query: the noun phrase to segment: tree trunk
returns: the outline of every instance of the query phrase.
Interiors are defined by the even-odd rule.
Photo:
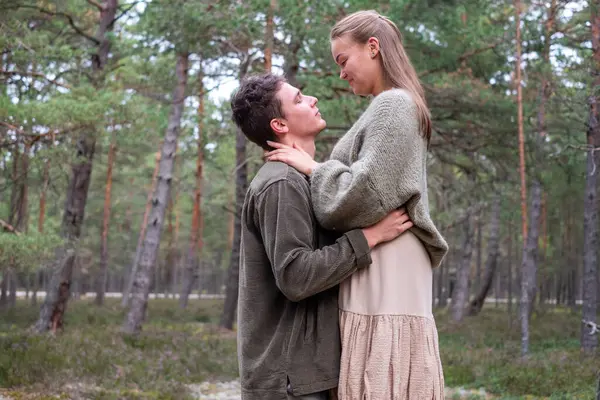
[[[298,52],[302,47],[302,38],[292,37],[291,44],[288,50],[284,56],[285,59],[284,64],[284,74],[286,79],[289,84],[295,87],[299,86],[297,79],[297,75],[299,68]]]
[[[203,123],[204,117],[204,101],[205,95],[203,81],[202,65],[198,75],[198,91],[199,103],[197,111],[198,125],[197,153],[196,168],[196,185],[194,195],[194,201],[192,217],[192,223],[185,269],[183,276],[179,305],[183,310],[187,307],[189,296],[198,278],[200,261],[200,256],[203,246],[203,229],[202,200],[204,149],[203,141],[204,129]]]
[[[598,2],[593,0],[590,4],[593,58],[593,64],[592,73],[594,78],[589,101],[590,106],[587,139],[589,149],[587,153],[586,178],[584,209],[584,253],[583,305],[582,318],[587,321],[595,322],[597,316],[598,294],[598,257],[597,253],[599,245],[598,220],[598,181],[597,177],[600,167],[600,121],[600,106],[598,102],[598,93],[600,89],[600,12]],[[592,335],[589,329],[582,322],[581,335],[581,347],[584,352],[590,354],[594,352],[598,344],[598,335]],[[599,392],[598,397],[600,397],[600,381],[599,384]]]
[[[31,143],[26,143],[24,147],[24,151],[20,158],[20,172],[18,180],[18,200],[16,204],[16,217],[15,228],[20,232],[27,232],[28,220],[28,183],[29,161],[29,155],[31,148]]]
[[[46,210],[46,200],[47,192],[49,184],[50,166],[50,161],[49,156],[44,163],[43,182],[40,196],[39,205],[38,228],[38,233],[43,233],[44,229],[45,218]]]
[[[477,230],[476,247],[477,251],[476,256],[476,270],[474,290],[476,294],[480,291],[481,283],[482,246],[482,241],[483,219],[483,211],[479,211],[477,218]]]
[[[161,285],[161,288],[165,298],[170,298],[174,272],[175,271],[178,258],[178,245],[177,210],[179,198],[179,185],[177,185],[172,188],[167,210],[168,220],[167,233],[168,231],[168,239],[167,254],[165,258],[164,268]],[[182,157],[175,155],[174,168],[173,174],[175,182],[176,180],[177,172],[181,170],[181,163]]]
[[[485,267],[483,282],[476,295],[470,304],[469,315],[477,315],[483,307],[486,298],[492,286],[496,272],[499,254],[500,212],[500,194],[496,193],[493,200],[490,225],[490,230],[488,242],[488,254]],[[496,292],[496,297],[499,295]]]
[[[5,307],[8,301],[8,280],[9,282],[8,270],[9,269],[5,268],[2,274],[2,280],[0,283],[0,308]]]
[[[140,232],[136,248],[136,251],[127,283],[127,285],[122,296],[121,306],[125,308],[128,304],[131,291],[142,251],[143,239],[144,239],[152,204],[152,195],[155,189],[161,157],[160,151],[156,153],[155,160],[155,166],[152,177],[150,189],[149,188],[145,209],[140,228]]]
[[[39,333],[50,330],[54,332],[63,326],[63,319],[69,297],[76,248],[81,232],[92,169],[92,163],[95,147],[95,138],[93,134],[83,135],[78,139],[76,157],[72,165],[72,174],[67,193],[62,224],[62,235],[65,243],[56,251],[55,264],[52,277],[40,315],[34,329]],[[94,79],[101,79],[100,75],[108,59],[111,43],[107,33],[112,30],[115,17],[118,6],[118,0],[106,0],[104,7],[100,13],[100,19],[96,38],[99,43],[96,53],[92,55],[92,67]]]
[[[38,229],[38,233],[43,233],[44,229],[46,210],[46,201],[47,191],[49,186],[50,166],[50,158],[48,157],[44,163],[43,180],[40,197],[39,204]],[[32,307],[37,305],[37,293],[39,289],[42,282],[42,278],[44,271],[44,267],[40,266],[38,271],[35,274],[32,297],[31,298],[31,303]],[[54,141],[54,138],[51,139]]]
[[[172,105],[167,129],[162,149],[157,182],[152,201],[152,208],[145,234],[140,261],[133,285],[130,308],[126,316],[123,327],[124,333],[135,334],[139,333],[145,317],[151,281],[152,271],[157,259],[164,216],[172,182],[175,156],[181,121],[184,105],[188,71],[188,53],[177,55],[176,73],[177,81],[172,97]]]
[[[527,209],[526,180],[525,175],[526,171],[525,160],[525,146],[524,139],[523,116],[522,94],[521,73],[521,29],[520,25],[521,21],[521,0],[514,0],[515,15],[516,23],[516,51],[515,84],[517,93],[518,131],[519,153],[520,166],[521,198],[522,228],[522,239],[524,244],[526,239],[528,230],[527,225]]]
[[[95,304],[99,306],[103,306],[106,287],[108,266],[108,235],[110,219],[111,207],[112,176],[113,172],[113,166],[116,153],[116,135],[112,140],[109,148],[107,164],[107,170],[105,192],[103,215],[103,222],[101,238],[100,261],[100,267],[96,281],[96,293]]]
[[[247,139],[241,130],[237,128],[236,135],[236,150],[235,209],[232,248],[227,280],[224,307],[220,322],[220,326],[227,329],[232,329],[235,317],[237,306],[239,281],[238,283],[239,271],[241,236],[241,218],[242,208],[248,186],[247,177],[246,148]],[[239,80],[241,81],[245,76],[251,61],[250,57],[246,54],[240,67]]]
[[[450,244],[450,247],[443,266],[440,282],[438,293],[438,307],[443,308],[447,307],[448,303],[449,284],[448,280],[449,276],[449,271],[453,263],[454,258],[453,257],[454,253]]]
[[[176,258],[172,267],[171,281],[170,283],[171,287],[170,290],[174,298],[176,297],[178,292],[181,273],[181,262],[182,258],[181,253],[177,245],[176,254]],[[174,239],[175,243],[179,243],[180,221],[181,221],[179,208],[175,206],[175,228]]]
[[[271,72],[272,66],[272,57],[274,37],[274,16],[275,10],[277,6],[277,0],[270,0],[270,5],[267,14],[266,26],[264,55],[265,59],[265,72]]]
[[[76,160],[72,165],[72,174],[67,194],[62,224],[62,234],[64,243],[56,252],[55,264],[52,268],[52,275],[44,303],[41,308],[40,315],[35,327],[36,332],[40,333],[50,330],[54,332],[63,327],[63,317],[69,297],[77,242],[80,236],[92,169],[92,161],[95,148],[95,140],[83,136],[78,142],[78,152]]]
[[[19,232],[27,232],[28,228],[28,182],[29,160],[29,153],[31,149],[30,143],[26,143],[22,154],[17,158],[15,158],[15,163],[19,164],[18,168],[13,170],[13,179],[17,179],[13,183],[13,194],[16,194],[12,200],[13,205],[10,211],[11,213],[9,220],[14,221],[14,228]],[[6,272],[9,279],[9,285],[8,306],[13,309],[16,305],[18,280],[18,265],[11,265]]]
[[[539,225],[539,221],[541,213],[541,183],[535,178],[532,183],[531,198],[531,203],[529,223],[529,230],[523,251],[521,272],[521,288],[520,309],[521,335],[521,355],[526,356],[529,350],[529,321],[535,296],[536,288],[536,269],[538,253]]]
[[[226,295],[223,313],[220,322],[220,326],[229,329],[233,329],[238,297],[238,285],[241,237],[241,218],[242,208],[247,188],[247,169],[245,161],[246,157],[246,139],[243,133],[238,128],[236,136],[236,187],[235,194],[236,204],[235,211],[233,244],[231,254],[229,272],[226,287]]]
[[[18,144],[16,144],[12,153],[13,159],[11,176],[12,186],[10,202],[8,220],[8,224],[14,227],[17,216],[18,203],[19,193],[19,178],[20,156],[20,152]]]
[[[469,214],[464,222],[464,235],[462,259],[457,267],[456,284],[452,296],[452,302],[451,306],[452,318],[454,322],[461,322],[464,316],[469,294],[469,278],[471,266],[471,261],[473,249],[473,235],[472,218]]]

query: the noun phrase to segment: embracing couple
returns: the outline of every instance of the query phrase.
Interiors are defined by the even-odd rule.
[[[435,322],[432,313],[432,269],[439,266],[448,246],[431,220],[428,209],[426,161],[431,128],[430,115],[418,77],[405,52],[399,30],[391,20],[372,11],[362,11],[343,18],[331,31],[331,54],[356,95],[373,96],[370,106],[335,146],[328,162],[314,162],[315,138],[327,125],[319,112],[316,98],[304,94],[281,77],[270,74],[245,78],[232,100],[233,119],[248,139],[265,149],[267,160],[249,186],[242,212],[242,251],[239,274],[238,350],[243,400],[328,399],[357,400],[420,399],[443,399],[444,383]]]

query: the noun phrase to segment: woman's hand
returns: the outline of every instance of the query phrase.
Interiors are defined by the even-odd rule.
[[[294,143],[293,147],[281,143],[268,141],[267,143],[276,150],[265,153],[265,157],[267,161],[278,161],[283,162],[289,165],[305,175],[309,176],[318,164],[308,153]]]
[[[393,211],[376,224],[370,227],[363,229],[363,232],[371,249],[377,245],[394,239],[409,229],[413,227],[413,223],[404,207]]]

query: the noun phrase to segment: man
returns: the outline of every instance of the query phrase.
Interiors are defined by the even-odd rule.
[[[393,239],[413,225],[404,211],[395,211],[373,227],[349,231],[334,241],[330,239],[333,233],[323,231],[317,224],[310,201],[310,185],[307,177],[283,163],[268,162],[259,170],[249,187],[242,211],[242,248],[239,279],[238,328],[238,352],[243,400],[284,400],[289,399],[324,400],[329,398],[328,391],[338,386],[340,347],[337,298],[337,285],[358,269],[367,267],[371,263],[370,250],[379,243]],[[297,145],[313,156],[315,149],[314,138],[327,126],[316,107],[317,99],[303,94],[280,77],[269,74],[245,79],[231,101],[233,119],[247,137],[264,149],[268,149],[267,140]]]

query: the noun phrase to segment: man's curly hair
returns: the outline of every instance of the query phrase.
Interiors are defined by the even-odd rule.
[[[285,81],[283,77],[269,73],[264,75],[250,76],[243,79],[238,90],[234,94],[231,101],[232,119],[250,141],[252,141],[266,150],[271,150],[271,147],[266,144],[267,140],[273,141],[277,141],[277,138],[270,126],[271,119],[284,117],[280,100],[275,96]]]

